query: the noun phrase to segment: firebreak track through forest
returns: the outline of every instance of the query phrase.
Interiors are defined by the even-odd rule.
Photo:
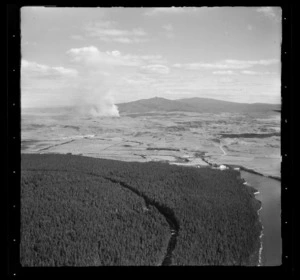
[[[149,205],[153,206],[164,216],[166,220],[169,225],[171,236],[168,244],[167,251],[165,255],[161,264],[163,266],[168,266],[172,264],[172,253],[175,248],[177,240],[177,238],[179,230],[179,224],[174,214],[173,210],[167,207],[156,202],[137,190],[125,183],[121,181],[113,179],[106,177],[101,177],[103,178],[110,181],[114,183],[117,183],[123,187],[131,191],[144,199],[147,209]],[[88,174],[91,175],[95,175],[93,174]]]
[[[93,173],[80,171],[80,173],[102,178],[111,182],[119,185],[129,190],[140,197],[144,199],[146,207],[150,205],[154,207],[158,210],[160,214],[164,216],[169,226],[171,236],[167,246],[167,250],[164,256],[160,265],[163,266],[168,266],[172,264],[172,254],[176,246],[177,241],[177,237],[180,229],[179,223],[172,209],[155,201],[151,199],[141,192],[133,187],[122,181],[103,176]],[[23,171],[59,171],[54,169],[27,169]],[[73,172],[70,170],[58,170],[61,172]]]

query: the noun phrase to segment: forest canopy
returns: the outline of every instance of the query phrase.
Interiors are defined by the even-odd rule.
[[[155,162],[140,163],[91,158],[82,156],[50,154],[23,154],[21,160],[21,234],[20,257],[22,266],[90,266],[113,265],[160,265],[165,255],[170,237],[170,222],[166,217],[174,221],[178,230],[177,242],[172,254],[172,265],[256,265],[258,253],[261,226],[258,220],[257,210],[260,206],[254,198],[253,190],[242,184],[239,172],[231,169],[223,171],[207,168],[184,167]]]

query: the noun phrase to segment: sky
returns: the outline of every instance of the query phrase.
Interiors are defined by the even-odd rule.
[[[105,108],[105,104],[111,104],[155,97],[161,97],[171,99],[202,97],[245,103],[281,103],[281,71],[281,7],[200,7],[136,8],[68,8],[24,7],[21,11],[21,107],[41,107],[92,104]]]

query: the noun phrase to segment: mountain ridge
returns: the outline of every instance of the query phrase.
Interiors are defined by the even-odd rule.
[[[116,104],[118,107],[120,113],[143,113],[157,111],[164,111],[169,112],[176,111],[206,113],[234,112],[242,112],[246,113],[257,112],[270,112],[276,110],[280,110],[280,104],[254,103],[240,103],[220,100],[208,98],[202,98],[196,97],[190,98],[186,98],[174,100],[170,100],[165,98],[157,97],[147,99],[140,99],[140,100],[123,103]]]
[[[180,111],[183,112],[206,113],[220,113],[224,112],[235,113],[255,113],[280,112],[281,108],[281,104],[255,103],[240,103],[209,98],[205,98],[195,97],[172,100],[160,97],[153,97],[155,98],[144,99],[123,103],[119,103],[115,104],[118,108],[120,114],[150,113],[151,112],[176,112]],[[50,107],[42,107],[22,108],[22,113],[25,114],[35,113],[58,114],[77,114],[83,111],[80,106],[66,106],[54,107],[48,106]]]

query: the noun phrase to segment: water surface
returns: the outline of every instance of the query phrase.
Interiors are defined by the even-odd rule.
[[[259,191],[259,194],[256,194],[256,198],[262,202],[262,208],[260,212],[259,211],[261,221],[263,226],[263,235],[262,239],[263,245],[262,256],[262,266],[277,266],[282,264],[282,251],[281,228],[281,182],[273,179],[243,171],[241,171],[241,175],[248,183]]]

